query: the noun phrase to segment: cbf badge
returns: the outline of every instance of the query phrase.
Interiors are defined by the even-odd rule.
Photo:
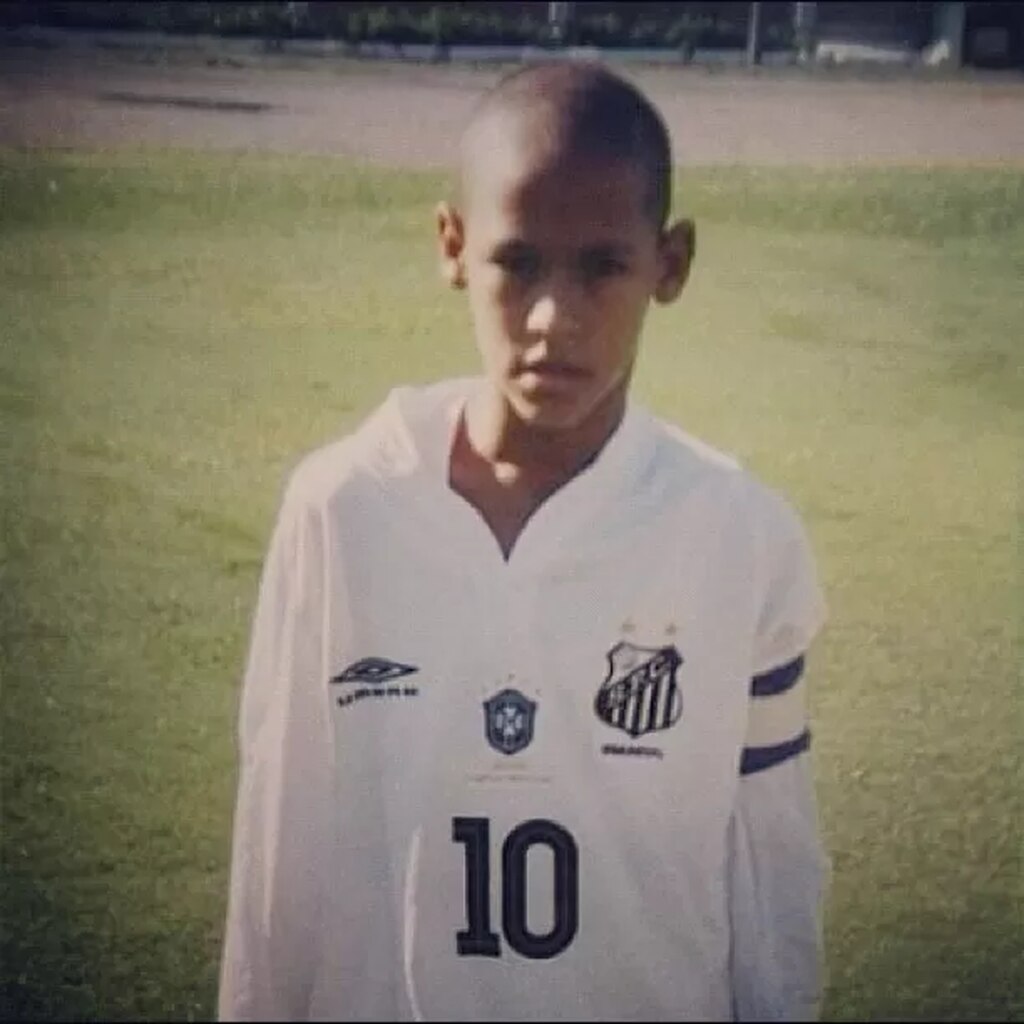
[[[522,750],[532,741],[537,704],[515,689],[505,689],[484,702],[485,728],[487,740],[494,749],[506,755],[512,755]]]
[[[679,719],[682,711],[682,697],[678,687],[677,672],[683,660],[675,647],[645,648],[621,641],[608,652],[609,672],[595,699],[595,710],[599,718],[610,725],[623,730],[634,738],[653,731],[667,729]]]

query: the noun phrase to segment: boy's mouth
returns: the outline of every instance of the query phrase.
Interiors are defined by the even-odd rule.
[[[551,380],[574,381],[583,380],[590,376],[589,371],[576,365],[559,361],[545,360],[523,366],[519,376],[532,376],[540,380]]]

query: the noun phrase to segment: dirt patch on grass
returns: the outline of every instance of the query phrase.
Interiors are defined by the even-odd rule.
[[[403,168],[447,166],[461,127],[477,99],[500,75],[502,68],[365,62],[338,59],[238,61],[121,53],[6,48],[0,58],[0,146],[90,147],[146,144],[333,154]],[[656,68],[623,65],[623,71],[645,88],[666,115],[681,164],[828,165],[874,163],[1024,162],[1024,83],[1018,75],[936,80],[833,77],[791,71],[754,73],[690,67]]]

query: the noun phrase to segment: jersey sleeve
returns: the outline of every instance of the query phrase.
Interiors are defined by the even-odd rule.
[[[746,733],[740,763],[737,801],[730,827],[729,870],[733,989],[737,1020],[811,1020],[817,1015],[822,969],[821,914],[827,863],[820,839],[809,751],[811,736],[807,715],[805,668],[808,649],[825,620],[825,606],[808,538],[797,516],[785,502],[772,495],[764,545],[765,589],[754,648]]]
[[[319,513],[300,499],[292,485],[286,492],[264,564],[242,690],[238,732],[239,778],[234,823],[226,930],[221,966],[218,1012],[220,1020],[286,1020],[306,1017],[318,942],[325,853],[329,846],[331,738],[327,701],[322,699],[323,541]]]
[[[769,492],[763,532],[763,572],[764,588],[753,653],[753,676],[763,676],[805,654],[811,642],[825,621],[826,609],[810,542],[803,524],[791,506],[776,494]]]
[[[804,671],[808,649],[825,621],[826,608],[807,534],[792,508],[777,495],[769,494],[768,513],[765,517],[761,564],[762,596],[752,654],[747,726],[739,772],[745,777],[770,768],[807,750],[811,742],[807,719]]]
[[[805,1021],[818,1019],[823,981],[823,950],[821,928],[821,909],[829,867],[820,842],[809,755],[805,753],[742,780],[729,832],[729,898],[732,939],[731,973],[735,1020],[742,1021]]]

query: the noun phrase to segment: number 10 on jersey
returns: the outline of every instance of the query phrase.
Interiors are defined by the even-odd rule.
[[[504,841],[501,854],[501,891],[502,923],[505,939],[516,952],[531,959],[547,959],[562,953],[575,937],[578,924],[578,849],[572,836],[564,827],[545,819],[531,819],[510,830]],[[459,956],[501,956],[500,938],[490,929],[491,875],[490,820],[482,817],[454,817],[452,821],[452,840],[465,845],[465,884],[467,929],[457,932],[456,943]],[[552,851],[554,864],[554,910],[552,928],[542,935],[531,931],[527,919],[527,855],[534,844],[543,844]]]

